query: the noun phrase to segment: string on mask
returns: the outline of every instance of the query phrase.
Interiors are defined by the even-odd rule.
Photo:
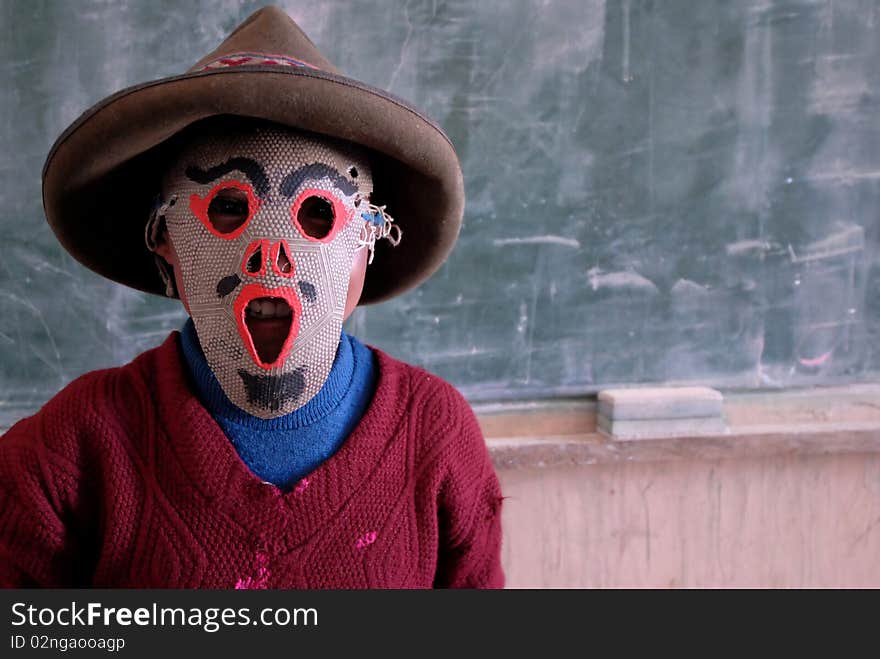
[[[163,202],[161,195],[158,195],[145,227],[145,243],[149,251],[153,253],[154,258],[158,272],[165,286],[165,296],[172,298],[177,297],[176,287],[173,274],[168,263],[156,251],[166,212],[176,203],[176,196],[171,197],[168,202]]]
[[[357,249],[367,248],[369,252],[368,265],[373,263],[376,240],[386,239],[391,245],[397,247],[402,237],[402,229],[394,223],[394,219],[385,211],[385,205],[379,206],[367,202],[367,209],[361,212],[361,216],[365,221],[358,239]]]

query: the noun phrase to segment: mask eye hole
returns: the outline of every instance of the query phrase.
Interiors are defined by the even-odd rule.
[[[248,195],[243,190],[233,187],[226,187],[220,189],[212,199],[208,207],[207,215],[212,226],[221,234],[229,234],[239,228],[248,220],[250,212]]]
[[[312,187],[302,190],[295,200],[291,207],[291,219],[302,237],[312,242],[329,243],[347,226],[354,212],[352,208],[346,207],[345,203],[332,192],[324,188]]]
[[[256,213],[260,202],[249,185],[235,181],[227,181],[217,184],[204,198],[195,193],[190,198],[190,209],[206,229],[216,236],[225,240],[237,238],[246,228],[249,222]]]
[[[319,240],[326,238],[333,229],[336,217],[333,204],[322,196],[312,195],[303,199],[296,212],[296,221],[305,236]]]

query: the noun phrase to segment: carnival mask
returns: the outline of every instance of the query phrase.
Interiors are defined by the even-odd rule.
[[[365,247],[371,251],[377,238],[390,237],[395,244],[400,233],[383,210],[368,203],[373,186],[366,153],[355,145],[273,126],[261,126],[231,133],[215,131],[192,138],[166,173],[163,185],[163,201],[147,228],[147,244],[154,250],[160,218],[164,220],[179,261],[186,299],[206,360],[231,403],[259,418],[275,418],[302,407],[320,390],[332,367],[341,333],[349,280],[356,251]]]

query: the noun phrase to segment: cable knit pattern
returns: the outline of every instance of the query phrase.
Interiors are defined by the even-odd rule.
[[[445,381],[376,350],[378,377],[373,403],[342,447],[288,492],[262,482],[248,470],[214,420],[189,389],[175,331],[161,346],[145,353],[124,367],[88,373],[68,385],[36,414],[17,423],[0,440],[0,584],[7,586],[75,586],[176,588],[375,588],[502,587],[504,579],[500,563],[500,488],[476,419],[463,397]]]

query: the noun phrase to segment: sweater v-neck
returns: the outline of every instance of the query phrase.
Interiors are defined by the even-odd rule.
[[[335,452],[347,438],[370,404],[375,388],[375,360],[372,351],[350,335],[342,331],[330,373],[318,393],[294,411],[272,418],[259,418],[234,405],[225,394],[207,361],[198,340],[192,319],[188,319],[180,332],[180,344],[193,392],[217,422],[249,469],[261,479],[287,490]]]
[[[167,429],[162,440],[167,441],[193,485],[219,510],[224,512],[268,546],[280,543],[288,550],[306,541],[328,520],[332,519],[378,464],[388,444],[395,441],[400,432],[411,386],[405,371],[394,367],[395,361],[382,351],[372,348],[377,358],[377,381],[373,401],[348,438],[335,453],[286,492],[254,475],[241,459],[218,424],[193,393],[187,380],[186,368],[179,344],[179,333],[174,331],[155,353],[158,377],[150,383],[160,414],[160,424]]]

